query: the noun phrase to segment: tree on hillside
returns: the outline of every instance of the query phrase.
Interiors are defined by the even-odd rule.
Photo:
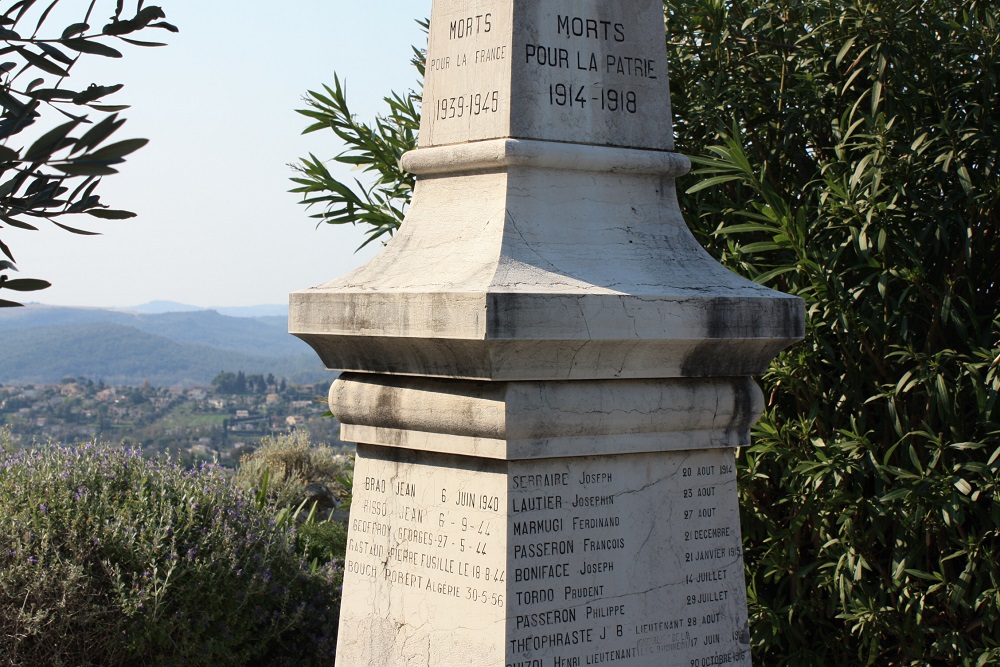
[[[176,27],[161,20],[166,17],[162,9],[137,0],[134,16],[125,15],[124,0],[117,0],[107,19],[98,19],[98,0],[80,3],[80,21],[52,31],[50,17],[61,1],[18,0],[0,3],[0,103],[4,109],[0,120],[0,230],[3,226],[35,231],[39,222],[46,221],[75,234],[92,235],[74,220],[82,216],[114,220],[134,217],[134,213],[113,209],[102,203],[97,191],[102,177],[117,173],[116,166],[124,162],[127,156],[148,142],[144,138],[107,142],[125,121],[117,115],[128,106],[106,103],[104,99],[121,89],[123,85],[82,85],[70,87],[67,81],[73,68],[84,54],[119,59],[123,54],[111,44],[120,43],[149,47],[163,44],[134,39],[133,34],[148,29],[163,29],[176,32]],[[50,283],[36,279],[12,279],[9,272],[17,270],[12,249],[0,238],[0,289],[23,292],[45,289]],[[0,307],[21,305],[10,300],[0,299]],[[90,23],[98,20],[105,24],[100,28],[92,28]]]
[[[699,169],[681,182],[681,207],[694,233],[723,264],[759,282],[802,297],[807,301],[807,340],[779,355],[762,381],[769,406],[755,430],[753,446],[739,452],[740,484],[754,657],[759,664],[802,667],[848,665],[977,666],[1000,664],[1000,406],[1000,149],[1000,33],[996,1],[945,0],[665,0],[677,149],[693,157]],[[412,181],[398,170],[396,156],[414,146],[412,138],[379,132],[379,123],[369,133],[338,132],[349,148],[339,159],[382,175],[382,193],[405,192]],[[371,212],[312,164],[311,203],[328,205],[334,222],[368,222]],[[366,127],[351,118],[341,90],[335,85],[329,104],[312,105],[313,126]],[[402,219],[404,196],[380,210],[378,229],[391,228]]]

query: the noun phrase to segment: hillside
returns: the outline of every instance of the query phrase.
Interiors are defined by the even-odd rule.
[[[119,385],[136,385],[146,381],[156,385],[205,385],[222,370],[273,374],[297,382],[309,383],[329,378],[329,374],[306,344],[286,333],[286,319],[279,317],[228,317],[212,310],[150,314],[112,310],[31,306],[20,309],[0,309],[0,384],[54,383],[65,377],[88,377]]]

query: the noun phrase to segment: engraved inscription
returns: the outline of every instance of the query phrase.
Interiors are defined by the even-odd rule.
[[[666,664],[691,665],[748,664],[749,656],[740,634],[746,623],[740,538],[732,450],[565,460],[531,464],[537,469],[531,475],[512,475],[509,481],[509,536],[512,562],[511,597],[516,603],[513,627],[509,628],[506,664],[528,664],[541,656],[544,665],[594,665],[612,662],[639,667]],[[593,40],[594,25],[582,27]],[[608,37],[614,36],[613,26],[608,25]]]
[[[488,486],[474,482],[474,473],[450,469],[440,476],[454,486],[436,486],[418,481],[420,473],[429,467],[370,460],[363,463],[370,471],[380,473],[365,475],[355,494],[345,565],[346,572],[378,583],[416,589],[432,594],[480,605],[504,607],[506,574],[503,532],[497,531],[501,492],[483,492]]]
[[[662,23],[650,9],[637,14],[618,4],[597,0],[547,3],[537,11],[520,11],[514,0],[469,3],[463,0],[436,0],[430,24],[420,145],[431,146],[506,137],[663,149],[672,149],[669,121],[669,97]],[[656,125],[641,121],[644,117],[658,118]]]
[[[441,619],[450,619],[449,638],[464,633],[467,641],[483,641],[483,632],[495,632],[493,646],[503,646],[504,656],[484,665],[597,665],[612,662],[633,667],[668,665],[749,665],[742,554],[732,449],[498,463],[491,472],[367,459],[359,454],[355,503],[352,512],[344,572],[355,600],[346,602],[346,623],[358,623],[374,614],[410,634],[406,642],[432,642]]]

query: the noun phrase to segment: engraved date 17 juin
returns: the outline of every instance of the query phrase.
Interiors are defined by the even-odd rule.
[[[585,85],[575,86],[571,84],[556,83],[549,85],[549,97],[550,105],[556,106],[585,109],[588,102],[598,105],[603,111],[633,114],[637,113],[637,96],[635,92],[611,88],[599,87],[599,92],[592,94]]]
[[[499,112],[499,91],[495,90],[482,93],[472,93],[457,97],[446,97],[435,103],[435,120],[446,120],[468,116],[478,116],[482,114],[495,113]]]

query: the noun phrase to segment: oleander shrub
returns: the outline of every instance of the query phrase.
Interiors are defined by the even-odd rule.
[[[334,654],[339,602],[339,563],[331,562],[309,567],[296,545],[296,529],[289,524],[280,525],[223,471],[209,464],[187,471],[172,463],[144,460],[138,451],[105,445],[87,444],[75,447],[52,446],[20,451],[0,451],[0,664],[12,666],[73,665],[330,665]]]
[[[1000,113],[1000,37],[998,3],[975,0],[667,0],[667,27],[678,149],[695,157],[698,170],[680,183],[686,220],[720,261],[742,274],[807,301],[806,340],[780,355],[763,379],[768,408],[740,459],[740,487],[754,657],[760,664],[801,667],[840,665],[984,666],[1000,664],[1000,407]]]

